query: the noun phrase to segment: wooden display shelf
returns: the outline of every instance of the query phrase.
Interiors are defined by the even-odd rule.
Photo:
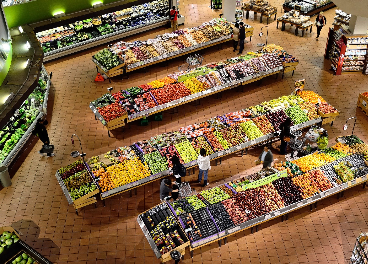
[[[109,131],[120,127],[125,126],[126,123],[128,118],[128,114],[126,112],[124,115],[120,117],[110,121],[111,122],[107,122],[106,127]]]
[[[264,15],[267,19],[267,26],[269,23],[269,18],[274,15],[274,20],[276,20],[277,12],[277,10],[274,12],[266,14],[257,10],[256,10],[249,8],[242,8],[243,12],[244,13],[244,11],[246,12],[245,17],[247,19],[249,19],[249,12],[252,11],[254,12],[254,15],[260,14],[260,23],[264,22],[263,21],[263,17]],[[243,13],[243,15],[244,18],[244,14]]]
[[[317,110],[318,116],[319,114],[322,118],[337,117],[339,114],[339,112],[335,113],[329,113],[325,114],[318,109]]]
[[[288,20],[282,19],[277,19],[277,30],[279,26],[280,21],[282,24],[281,31],[283,31],[285,30],[285,26],[286,24],[290,24],[291,26],[295,26],[295,35],[298,35],[298,31],[299,29],[302,30],[302,37],[304,37],[304,32],[309,30],[310,33],[312,33],[313,24],[309,25],[304,27],[303,24],[297,24],[292,22]]]
[[[367,107],[368,98],[363,95],[364,94],[359,94],[357,105],[367,116],[368,114],[368,105]]]
[[[190,246],[190,242],[188,238],[188,241],[181,245],[173,249],[174,250],[179,251],[183,257],[185,254],[185,252],[186,248]],[[170,252],[166,253],[165,254],[161,256],[160,260],[162,263],[167,262],[173,259],[171,258],[170,254],[171,250]],[[180,224],[179,222],[179,227],[181,228]],[[183,230],[184,234],[186,233]]]

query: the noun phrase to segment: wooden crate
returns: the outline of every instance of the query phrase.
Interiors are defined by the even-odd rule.
[[[322,118],[337,117],[339,114],[339,112],[335,113],[329,113],[325,114],[318,109],[317,110],[318,116],[319,114]]]
[[[18,232],[16,231],[15,230],[15,229],[11,227],[6,226],[4,227],[0,227],[0,234],[1,234],[6,231],[9,232],[16,234],[18,237],[20,236]]]
[[[336,116],[332,116],[330,117],[322,118],[322,125],[331,123],[331,125],[333,121],[334,122],[336,118]]]
[[[361,94],[359,94],[357,105],[358,107],[362,109],[363,112],[367,115],[368,115],[368,105],[367,107],[368,102],[368,98],[364,96]]]

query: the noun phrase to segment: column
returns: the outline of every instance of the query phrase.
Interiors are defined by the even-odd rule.
[[[230,22],[235,22],[235,16],[236,4],[236,0],[223,0],[222,6],[223,14],[223,18],[227,19]]]
[[[366,35],[367,34],[368,26],[368,18],[366,17],[362,17],[354,15],[351,15],[351,18],[349,24],[349,29],[352,33],[353,34],[362,34]]]

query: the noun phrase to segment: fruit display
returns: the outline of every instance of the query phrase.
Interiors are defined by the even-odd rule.
[[[234,180],[233,181],[228,183],[228,185],[235,189],[235,191],[240,192],[246,189],[247,184],[251,183],[250,182],[250,180],[244,177],[242,177],[242,178]]]
[[[193,195],[185,198],[189,204],[193,207],[194,210],[197,210],[201,208],[206,207],[206,205],[195,195]]]
[[[316,93],[312,91],[303,90],[303,91],[298,92],[298,95],[305,100],[310,102],[314,104],[326,102],[321,96]]]
[[[185,163],[195,160],[198,158],[198,154],[191,144],[188,140],[186,140],[174,145],[177,150]]]
[[[228,199],[221,202],[224,206],[231,219],[235,226],[247,221],[249,219],[245,211],[240,207],[235,198],[235,197]]]
[[[184,162],[181,157],[180,155],[174,146],[171,145],[167,147],[164,147],[161,149],[159,151],[162,156],[162,157],[166,158],[166,159],[168,163],[169,168],[172,168],[173,166],[171,158],[174,156],[176,156],[178,157],[181,164],[185,163]]]
[[[292,179],[293,183],[299,187],[301,189],[302,193],[302,197],[305,199],[310,197],[318,193],[319,191],[318,189],[312,181],[311,177],[308,173],[306,174],[300,175],[293,178]]]
[[[293,164],[297,165],[300,169],[301,171],[306,172],[315,168],[320,167],[329,162],[331,162],[335,160],[334,158],[323,153],[313,153],[313,154],[305,156],[299,159],[292,161]]]
[[[338,142],[338,143],[332,146],[331,148],[335,149],[340,152],[347,154],[351,153],[352,151],[353,153],[353,149],[348,145]]]
[[[206,207],[202,209],[198,210],[191,213],[190,213],[197,226],[198,226],[203,238],[208,237],[212,235],[217,234],[218,232],[215,222],[212,219]]]
[[[120,64],[120,60],[119,57],[114,54],[109,50],[107,49],[103,49],[94,55],[94,59],[97,60],[100,65],[105,69],[111,69],[118,66]]]
[[[173,144],[177,144],[183,141],[185,141],[187,140],[185,136],[181,132],[177,131],[173,131],[175,132],[171,132],[163,133],[163,134],[152,137],[148,140],[151,145],[156,147],[156,148],[160,149],[164,147],[169,146]]]
[[[228,187],[224,185],[219,186],[220,189],[230,197],[233,197],[235,193]]]
[[[106,106],[110,104],[115,103],[115,98],[109,93],[107,93],[102,96],[94,101],[90,102],[97,108],[100,108]]]
[[[21,140],[26,140],[22,137],[26,134],[30,133],[29,128],[36,122],[36,118],[41,114],[42,116],[42,110],[44,101],[48,99],[45,97],[49,88],[47,85],[48,75],[43,67],[40,76],[37,87],[33,91],[17,110],[14,110],[14,113],[6,124],[2,127],[0,127],[0,164],[5,161]],[[11,155],[10,158],[14,158],[16,156]]]
[[[224,150],[224,148],[222,144],[220,143],[219,139],[215,136],[214,131],[207,131],[203,133],[208,142],[212,147],[213,151],[216,152]]]
[[[219,131],[215,131],[213,132],[216,137],[224,149],[227,149],[231,147],[231,145],[226,141],[228,140],[224,139],[223,134]]]
[[[216,118],[221,122],[229,126],[234,126],[236,125],[250,120],[252,113],[250,110],[245,111],[243,110],[244,111],[239,111],[228,113],[222,116],[217,116]]]
[[[270,183],[260,187],[260,191],[261,195],[263,195],[265,202],[266,206],[270,208],[271,211],[277,210],[282,208],[285,207],[284,201],[275,188],[271,183]]]
[[[76,161],[69,165],[65,167],[60,168],[58,171],[58,172],[63,180],[64,180],[77,173],[82,171],[86,169],[84,164],[83,164],[82,160],[76,160]]]
[[[264,193],[261,189],[261,188],[258,187],[253,189],[248,189],[242,192],[239,192],[235,195],[233,199],[235,199],[237,203],[241,208],[247,212],[248,219],[252,219],[260,216],[270,212],[271,208],[267,206]]]
[[[298,186],[294,184],[291,178],[287,177],[282,177],[272,182],[273,185],[279,194],[282,198],[284,202],[285,206],[301,201],[303,199],[302,195],[301,190]]]
[[[264,135],[263,134],[259,128],[256,125],[253,121],[249,121],[242,123],[239,125],[243,130],[249,139],[252,140],[260,137]]]
[[[263,115],[253,119],[252,120],[264,135],[266,135],[270,133],[274,132],[274,128],[270,122],[265,115]]]
[[[11,232],[5,231],[1,234],[0,239],[0,256],[5,251],[10,248],[10,246],[18,242],[19,240],[18,236]]]
[[[342,158],[346,156],[348,156],[343,152],[341,152],[337,150],[336,149],[331,147],[332,148],[327,148],[323,150],[323,154],[324,153],[332,157],[337,160],[338,159]]]
[[[101,192],[105,192],[113,189],[117,187],[114,183],[109,172],[107,172],[105,168],[100,168],[100,169],[93,171],[93,173],[97,180],[100,188]]]
[[[200,136],[191,140],[191,144],[198,154],[199,156],[200,150],[202,148],[206,150],[206,155],[210,155],[214,153],[212,148],[205,137],[204,136]]]
[[[242,128],[240,126],[236,125],[220,131],[223,136],[223,137],[230,146],[236,146],[248,141],[248,139]]]
[[[334,169],[342,181],[342,182],[346,183],[344,182],[350,181],[354,179],[354,173],[351,169],[352,164],[347,161],[343,161],[336,165],[335,164]]]
[[[15,257],[11,259],[9,263],[16,264],[14,263],[27,264],[37,263],[36,264],[39,262],[35,262],[35,260],[27,254],[25,253],[19,253],[19,254],[15,256]]]
[[[332,183],[330,181],[324,174],[322,170],[318,169],[308,172],[312,181],[317,188],[322,192],[327,190],[333,187]]]
[[[308,101],[302,102],[299,106],[304,112],[305,110],[308,117],[310,121],[311,120],[319,118],[319,114],[318,116],[316,105]]]
[[[150,141],[144,140],[141,141],[138,141],[134,144],[139,150],[141,152],[144,154],[148,154],[153,152],[157,150],[148,142]]]
[[[218,187],[214,187],[216,188],[213,188],[200,192],[201,196],[209,202],[207,203],[214,204],[215,204],[222,201],[227,199],[231,197],[221,189]]]
[[[166,159],[157,151],[147,154],[144,155],[144,159],[147,163],[152,173],[152,174],[156,174],[162,171],[164,171],[168,169],[168,163]]]
[[[114,102],[114,103],[101,107],[98,108],[98,111],[107,123],[122,116],[127,113],[126,112],[126,111],[119,102]]]
[[[280,130],[279,129],[279,127],[287,118],[288,117],[284,111],[285,110],[278,110],[280,111],[271,112],[267,112],[266,117],[267,115],[267,118],[272,124],[276,131]]]
[[[113,35],[117,30],[122,32],[135,29],[140,26],[153,24],[162,19],[168,19],[167,14],[169,10],[169,3],[165,0],[157,0],[150,2],[134,6],[121,10],[116,10],[116,11],[90,18],[78,21],[42,31],[36,32],[36,36],[42,47],[44,53],[53,52],[51,51],[57,52],[67,47],[73,47],[76,45],[82,45],[91,41],[96,40]]]
[[[355,135],[351,135],[349,136],[343,136],[342,138],[345,143],[350,146],[357,144],[365,143],[363,141],[356,136]]]
[[[295,125],[298,124],[300,124],[308,121],[309,119],[306,113],[298,106],[292,106],[294,107],[290,107],[286,109],[285,110],[286,114],[290,117]]]
[[[187,199],[179,199],[181,200],[177,200],[171,203],[172,206],[175,211],[176,215],[181,215],[181,214],[193,212],[195,210],[191,204],[189,203]]]
[[[221,232],[225,230],[234,226],[234,224],[231,219],[223,204],[221,203],[217,203],[208,207],[208,209],[215,222],[219,232]]]
[[[322,102],[319,106],[318,110],[320,111],[324,114],[338,113],[337,109],[336,109],[331,105],[326,102]]]
[[[203,236],[197,224],[194,220],[191,214],[191,213],[188,214],[180,215],[179,218],[188,237],[192,242],[195,241],[197,241],[203,238]]]

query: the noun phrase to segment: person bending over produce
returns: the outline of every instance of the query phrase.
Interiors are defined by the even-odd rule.
[[[290,140],[290,136],[291,138],[292,136],[290,132],[291,123],[291,119],[288,117],[284,122],[280,124],[279,128],[281,131],[280,137],[281,143],[280,150],[280,154],[285,155],[287,151],[287,145]]]
[[[322,130],[324,131],[320,132],[320,135],[317,140],[317,144],[319,149],[321,150],[325,149],[328,145],[328,135],[326,130]]]
[[[271,151],[268,147],[269,146],[264,146],[264,150],[263,151],[260,155],[258,161],[258,163],[262,163],[263,164],[263,168],[271,167],[271,165],[273,161],[273,155]]]
[[[199,168],[198,182],[201,183],[202,179],[202,174],[204,174],[204,182],[203,187],[207,186],[209,184],[208,181],[208,170],[210,170],[211,169],[209,156],[206,156],[206,150],[202,148],[200,150],[200,154],[198,157],[197,161]]]
[[[175,201],[178,197],[179,188],[178,185],[174,184],[172,188],[171,187],[172,183],[170,179],[166,178],[167,179],[163,179],[160,186],[160,197],[161,201],[162,201],[170,198],[172,197]],[[170,191],[172,196],[170,197]]]
[[[187,176],[186,175],[186,169],[182,163],[181,165],[179,158],[175,155],[174,155],[171,160],[172,160],[173,168],[173,175],[175,176],[176,180],[176,181],[179,185],[181,182],[181,177]]]
[[[39,137],[39,138],[44,144],[42,148],[39,152],[40,154],[47,153],[47,155],[48,157],[55,156],[54,152],[53,154],[53,149],[54,149],[52,145],[50,145],[50,141],[49,138],[48,133],[45,126],[48,124],[48,121],[46,120],[43,121],[40,117],[40,119],[38,119],[34,129],[32,133],[33,134]]]

